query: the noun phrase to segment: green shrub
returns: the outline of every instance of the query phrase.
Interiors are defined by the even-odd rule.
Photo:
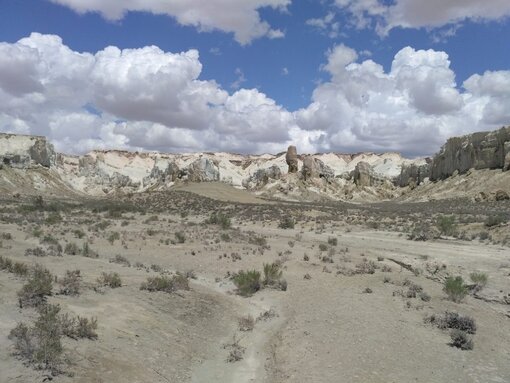
[[[122,286],[121,278],[120,277],[118,273],[114,272],[110,273],[102,272],[101,276],[97,279],[97,282],[102,286],[108,286],[112,288],[117,288]]]
[[[125,257],[121,255],[117,254],[114,258],[110,259],[110,262],[120,264],[125,266],[130,267],[131,265],[128,259]]]
[[[61,216],[58,212],[52,212],[54,213],[50,213],[46,219],[45,222],[50,225],[56,224],[62,221],[62,217]]]
[[[165,276],[148,277],[146,282],[142,283],[140,287],[141,290],[146,290],[152,292],[157,291],[161,291],[170,293],[179,290],[189,290],[189,286],[188,279],[184,275],[178,274],[177,275],[172,277],[172,278]]]
[[[322,253],[323,252],[328,250],[328,246],[326,244],[322,243],[319,244],[319,249]]]
[[[279,223],[278,227],[284,229],[294,229],[295,225],[295,223],[294,219],[290,216],[285,216],[284,218],[283,216]]]
[[[34,348],[33,361],[44,368],[54,371],[58,371],[62,362],[61,358],[63,351],[61,340],[61,330],[58,315],[61,308],[57,305],[52,305],[48,304],[40,307],[39,312],[39,316],[34,324],[34,328],[32,329],[35,340],[36,347]]]
[[[337,246],[338,244],[338,239],[335,237],[329,237],[328,240],[328,244],[332,246]]]
[[[484,223],[485,227],[490,227],[499,226],[499,225],[507,222],[508,220],[507,216],[504,214],[501,213],[497,214],[492,214],[488,216]]]
[[[441,215],[437,218],[436,223],[436,225],[441,234],[444,235],[453,236],[456,232],[455,216],[445,216]]]
[[[185,243],[186,239],[186,237],[184,233],[180,231],[175,233],[175,236],[177,243],[181,243],[179,244]]]
[[[261,247],[266,247],[267,245],[267,239],[264,237],[262,236],[252,235],[248,238],[248,242],[251,244]]]
[[[68,255],[78,255],[80,252],[80,250],[77,244],[73,242],[69,242],[71,243],[67,243],[64,249],[64,253]]]
[[[112,232],[108,237],[107,239],[109,243],[113,245],[113,244],[115,241],[120,239],[120,234],[117,232]]]
[[[465,285],[462,277],[458,276],[454,278],[449,276],[444,283],[444,290],[450,300],[458,303],[462,301],[467,294],[468,293],[468,289]]]
[[[38,306],[44,302],[45,302],[46,296],[52,295],[53,277],[49,270],[40,265],[36,264],[30,272],[29,278],[18,293],[19,300],[21,305],[34,306]]]
[[[237,289],[238,294],[242,296],[250,296],[260,290],[261,286],[261,273],[255,270],[247,271],[240,270],[233,278],[233,281]]]

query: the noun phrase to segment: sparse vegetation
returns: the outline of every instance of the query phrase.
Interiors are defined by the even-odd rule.
[[[456,234],[457,229],[455,221],[455,217],[453,215],[451,216],[440,215],[437,219],[436,221],[436,225],[438,229],[442,235],[452,236]]]
[[[189,286],[188,279],[184,275],[178,274],[170,278],[171,277],[164,276],[148,277],[146,282],[142,283],[140,287],[141,290],[146,290],[150,292],[161,291],[165,292],[170,293],[174,292],[178,290],[189,290]]]
[[[473,342],[471,338],[463,331],[455,329],[451,331],[450,335],[451,339],[451,345],[462,350],[472,350],[473,348]]]
[[[66,295],[79,295],[80,291],[81,283],[81,275],[80,270],[76,270],[70,271],[68,270],[63,278],[60,283],[61,285],[60,293]]]
[[[222,229],[226,230],[231,228],[231,218],[226,215],[222,213],[214,213],[210,215],[210,216],[205,222],[208,224],[212,224],[219,225]]]
[[[290,216],[286,216],[282,217],[279,223],[278,227],[284,229],[294,229],[295,225],[295,223],[294,219]]]
[[[118,273],[114,272],[109,273],[103,272],[99,278],[97,280],[98,284],[102,286],[107,286],[111,288],[117,288],[122,286],[121,278],[120,277]]]
[[[29,278],[18,293],[19,301],[21,306],[38,306],[45,302],[47,296],[52,295],[53,283],[53,276],[49,270],[40,265],[36,264],[30,271]]]

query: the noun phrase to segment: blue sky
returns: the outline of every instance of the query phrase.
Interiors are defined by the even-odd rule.
[[[418,0],[403,1],[353,0],[212,0],[208,8],[201,0],[168,0],[168,6],[161,6],[160,1],[147,0],[141,12],[135,1],[35,0],[0,0],[0,40],[4,49],[0,69],[18,65],[20,70],[3,80],[0,73],[0,96],[9,100],[9,105],[0,107],[0,131],[48,135],[59,148],[78,152],[96,147],[175,151],[220,150],[247,152],[277,151],[294,142],[305,151],[401,151],[410,156],[432,154],[447,136],[509,124],[510,86],[510,6],[496,0],[488,0],[482,8],[473,0],[431,0],[429,10]],[[141,74],[122,83],[110,84],[99,71],[98,57],[86,61],[92,67],[67,79],[65,89],[57,83],[63,78],[55,74],[59,69],[45,61],[60,60],[57,50],[48,48],[42,37],[28,40],[33,32],[61,38],[60,46],[67,46],[72,53],[87,52],[92,57],[110,46],[135,50],[154,45],[161,51],[148,54],[147,59],[162,63],[157,68],[135,67]],[[199,71],[183,79],[177,74],[162,73],[161,66],[175,65],[170,57],[195,49],[199,54],[189,65],[200,65]],[[83,90],[85,73],[91,73],[92,85],[75,105],[67,102],[59,103],[59,92],[68,92],[69,98]],[[43,87],[27,93],[12,88],[26,83],[27,70],[33,64],[35,79]],[[140,93],[151,95],[146,108],[155,112],[131,112]],[[45,53],[37,59],[17,55],[15,48],[24,45]],[[412,49],[401,54],[401,69],[391,72],[395,56],[407,47]],[[165,82],[176,96],[168,99],[156,85]],[[207,116],[197,122],[190,117],[206,111]],[[366,61],[382,67],[382,72],[361,63]],[[189,91],[200,86],[200,96],[193,98]],[[182,105],[198,104],[196,110],[183,110]],[[438,100],[437,105],[427,103],[427,96]],[[38,92],[44,100],[44,111],[36,96]],[[232,11],[232,17],[224,17],[226,6]],[[111,90],[110,100],[102,96]],[[422,77],[418,84],[410,80]],[[72,57],[68,67],[76,64]],[[470,89],[463,85],[469,79]],[[128,90],[134,92],[129,100]]]

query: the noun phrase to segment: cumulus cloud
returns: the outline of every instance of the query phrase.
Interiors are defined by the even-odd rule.
[[[475,22],[491,20],[501,20],[510,16],[510,3],[506,0],[487,0],[483,1],[475,0],[396,0],[388,5],[388,2],[380,0],[335,0],[335,4],[340,8],[349,12],[353,17],[354,23],[357,28],[365,28],[371,26],[375,26],[380,34],[385,35],[392,29],[397,27],[408,28],[435,28],[458,23],[468,20]],[[450,35],[455,30],[450,30]]]
[[[267,22],[262,20],[258,10],[265,7],[285,11],[291,0],[188,0],[147,0],[143,1],[135,0],[49,0],[55,3],[69,7],[78,13],[97,12],[107,19],[112,20],[121,20],[127,12],[148,12],[171,16],[181,25],[196,27],[200,31],[206,31],[218,30],[233,33],[236,40],[241,44],[248,44],[253,40],[261,37],[280,38],[284,36],[284,32],[278,29],[273,29]]]
[[[228,151],[249,153],[278,152],[295,143],[301,152],[335,151],[340,152],[375,151],[400,151],[408,155],[431,155],[449,136],[497,128],[510,122],[510,71],[498,71],[472,75],[460,87],[456,82],[448,55],[434,50],[416,50],[408,46],[397,53],[388,71],[371,59],[363,60],[364,54],[344,45],[338,45],[329,50],[321,68],[330,79],[316,86],[309,106],[291,112],[259,90],[241,88],[227,91],[212,80],[201,80],[202,67],[198,50],[176,53],[166,52],[154,46],[122,50],[116,47],[108,47],[96,53],[79,53],[65,46],[59,36],[34,34],[13,44],[0,43],[0,132],[47,135],[60,151],[80,153],[99,148],[171,151]]]

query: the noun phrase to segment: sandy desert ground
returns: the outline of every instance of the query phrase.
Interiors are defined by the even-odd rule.
[[[32,326],[38,316],[37,308],[20,305],[17,293],[31,276],[17,274],[6,266],[0,273],[0,383],[53,382],[191,382],[195,383],[292,382],[428,382],[510,382],[510,226],[504,219],[488,225],[488,218],[510,214],[510,201],[476,203],[460,199],[418,203],[398,202],[359,205],[342,203],[285,203],[264,200],[222,184],[195,184],[172,191],[147,193],[110,199],[75,198],[63,199],[3,196],[0,207],[0,256],[30,266],[41,264],[54,276],[52,295],[46,297],[47,303],[60,305],[61,313],[97,319],[96,339],[61,337],[63,347],[62,362],[55,373],[26,362],[17,353],[11,331],[20,321]],[[447,310],[475,320],[476,332],[467,336],[473,340],[473,350],[464,350],[451,346],[450,329],[442,329],[424,318],[443,315]],[[275,263],[282,272],[281,281],[245,297],[237,294],[233,277],[241,270],[263,270],[264,264]],[[139,288],[148,278],[162,275],[171,278],[178,273],[189,282],[189,288],[153,292]],[[469,292],[461,302],[450,301],[443,289],[447,277],[462,276]],[[63,294],[61,285],[68,270],[80,270],[81,280],[78,296]],[[440,216],[454,216],[454,232],[431,235]],[[119,274],[121,287],[101,286],[98,281],[103,272]],[[487,286],[476,286],[469,278],[474,271],[488,276]],[[426,241],[409,240],[410,233],[425,231]],[[209,223],[213,215],[229,218],[230,224]],[[36,256],[29,250],[38,248],[44,251]],[[89,255],[82,252],[85,242],[89,247]]]

